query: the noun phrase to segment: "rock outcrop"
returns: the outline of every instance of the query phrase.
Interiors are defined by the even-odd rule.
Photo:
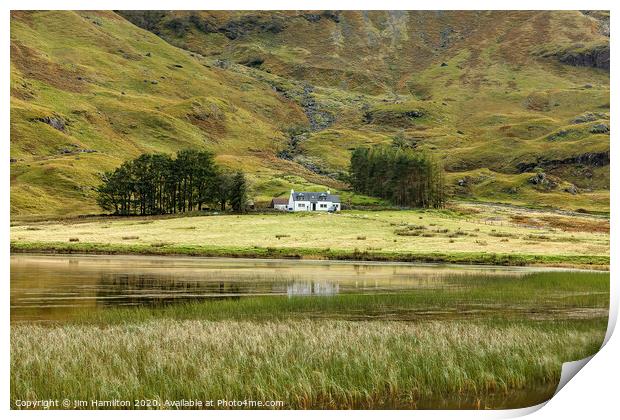
[[[587,153],[563,159],[554,159],[548,160],[540,159],[536,162],[520,163],[516,165],[519,172],[530,172],[536,168],[551,167],[562,165],[584,165],[598,167],[610,165],[610,151],[603,151],[605,152],[591,153]]]
[[[610,131],[609,127],[608,125],[603,123],[593,125],[590,129],[590,133],[596,134],[600,134],[609,133]]]
[[[64,118],[61,117],[56,115],[52,115],[54,116],[48,116],[40,118],[36,118],[35,121],[43,122],[60,131],[64,131],[67,125],[67,123]]]
[[[568,50],[558,54],[557,57],[560,62],[574,66],[580,66],[598,68],[610,71],[610,52],[609,45],[603,45],[587,49],[580,48],[575,50]]]

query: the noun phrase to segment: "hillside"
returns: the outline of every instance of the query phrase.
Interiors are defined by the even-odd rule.
[[[220,164],[248,171],[258,201],[295,189],[325,187],[343,191],[350,150],[359,145],[398,142],[432,150],[441,157],[448,172],[448,185],[455,197],[497,202],[609,211],[609,54],[608,13],[597,12],[151,12],[13,12],[11,16],[11,210],[13,216],[84,214],[98,212],[92,191],[101,172],[143,152],[173,152],[186,147],[213,149]],[[345,193],[345,201],[365,202],[369,199]]]

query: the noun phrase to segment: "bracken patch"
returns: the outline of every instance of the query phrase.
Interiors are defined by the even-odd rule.
[[[24,76],[47,83],[59,89],[74,92],[81,92],[85,90],[86,86],[83,80],[83,76],[75,70],[68,69],[43,57],[34,50],[18,41],[11,41],[10,50],[11,64],[17,67]]]

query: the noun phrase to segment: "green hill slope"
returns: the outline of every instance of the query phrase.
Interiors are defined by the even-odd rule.
[[[557,12],[410,12],[122,12],[14,12],[11,17],[11,207],[13,216],[97,213],[92,190],[99,173],[145,151],[173,152],[186,147],[213,149],[222,165],[248,170],[258,201],[286,193],[289,189],[325,186],[339,190],[347,188],[344,182],[350,150],[357,146],[396,141],[432,150],[443,159],[453,195],[471,199],[607,211],[609,200],[609,55],[605,13]],[[346,193],[346,200],[366,200]]]

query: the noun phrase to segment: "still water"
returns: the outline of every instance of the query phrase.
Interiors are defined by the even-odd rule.
[[[456,276],[470,276],[491,275],[509,280],[534,270],[530,268],[474,266],[424,265],[389,263],[366,263],[278,260],[189,258],[176,257],[12,255],[11,260],[11,321],[67,319],[79,311],[98,310],[112,306],[160,305],[191,300],[232,299],[248,296],[278,295],[283,296],[331,296],[337,294],[384,294],[428,288],[439,289],[459,287],[459,283],[445,281]]]

